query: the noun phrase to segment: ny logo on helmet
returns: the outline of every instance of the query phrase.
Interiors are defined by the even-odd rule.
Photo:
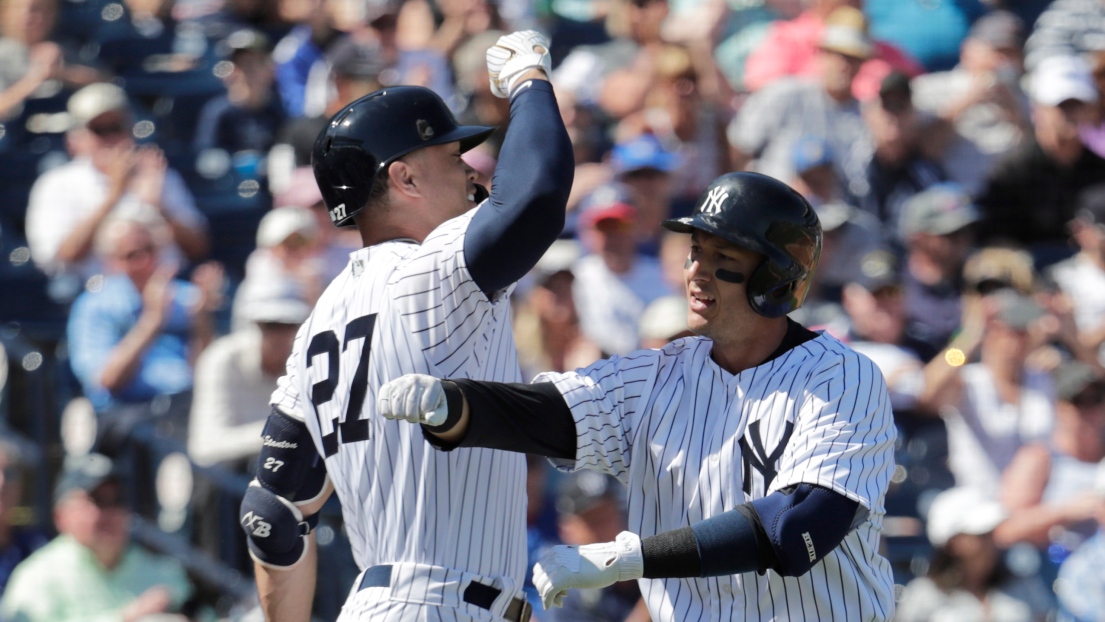
[[[727,198],[729,193],[719,186],[711,189],[705,200],[700,213],[711,215],[715,215],[721,212],[724,203]]]

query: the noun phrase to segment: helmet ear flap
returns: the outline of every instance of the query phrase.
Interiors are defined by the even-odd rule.
[[[796,280],[783,273],[772,260],[764,260],[753,272],[748,282],[747,289],[747,297],[750,305],[754,311],[760,315],[771,318],[781,317],[795,309],[794,292]]]

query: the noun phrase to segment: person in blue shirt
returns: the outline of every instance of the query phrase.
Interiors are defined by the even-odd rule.
[[[97,413],[101,436],[128,421],[134,423],[129,406],[145,407],[156,397],[190,393],[192,386],[192,363],[214,335],[213,311],[221,304],[222,268],[211,263],[198,266],[193,272],[191,283],[175,279],[176,265],[163,265],[159,258],[159,230],[140,220],[114,217],[101,231],[96,240],[96,252],[102,255],[108,274],[90,279],[85,291],[74,301],[67,329],[72,369]]]

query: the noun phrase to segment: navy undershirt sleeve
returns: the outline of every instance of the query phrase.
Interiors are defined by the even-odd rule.
[[[448,444],[428,433],[423,433],[426,440],[439,449],[448,451],[458,447],[480,447],[512,451],[572,460],[576,457],[577,439],[574,420],[566,403],[552,382],[530,384],[504,383],[458,379],[452,381],[469,403],[469,423],[465,437],[458,443]],[[455,409],[450,401],[450,420]],[[448,421],[440,429],[452,428]],[[423,427],[425,431],[434,432],[433,428]]]
[[[482,291],[490,295],[518,280],[531,269],[563,230],[566,206],[574,175],[574,157],[571,143],[565,130],[551,85],[542,80],[531,80],[529,86],[518,90],[511,103],[510,122],[494,175],[490,198],[476,213],[467,231],[464,246],[465,259],[471,275]]]

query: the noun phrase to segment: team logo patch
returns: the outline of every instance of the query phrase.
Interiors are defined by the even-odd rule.
[[[416,120],[417,131],[422,141],[428,140],[433,137],[435,133],[433,128],[430,126],[429,122],[423,119]]]
[[[710,215],[714,215],[720,213],[724,203],[728,197],[729,193],[719,186],[710,190],[701,209],[701,213]]]
[[[764,481],[763,487],[764,491],[768,490],[777,474],[777,464],[783,453],[793,433],[794,423],[790,421],[786,422],[782,436],[774,449],[767,451],[760,429],[761,420],[750,423],[746,435],[740,439],[744,475],[743,480],[743,491],[747,494],[751,494],[753,470],[761,475]]]

